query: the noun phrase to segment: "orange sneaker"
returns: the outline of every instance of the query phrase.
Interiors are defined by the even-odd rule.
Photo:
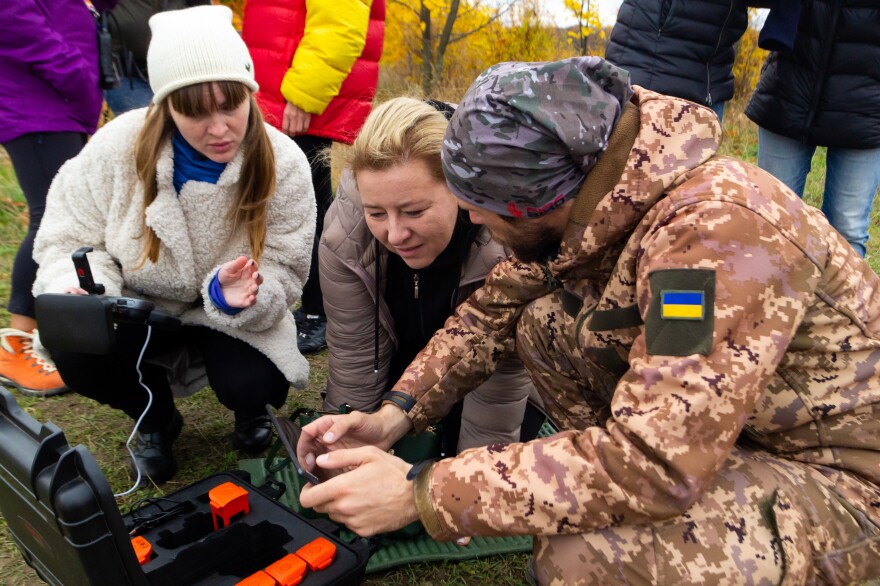
[[[65,385],[45,349],[35,346],[35,333],[29,333],[11,328],[2,328],[0,332],[0,381],[17,387],[23,395],[36,397],[57,395],[69,390]]]

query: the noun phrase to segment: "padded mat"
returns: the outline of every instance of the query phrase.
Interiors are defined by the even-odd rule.
[[[377,551],[371,556],[366,569],[367,573],[381,571],[409,563],[445,560],[463,560],[498,554],[529,552],[532,548],[532,538],[523,536],[490,538],[478,537],[473,538],[468,546],[462,547],[452,542],[437,542],[422,531],[418,535],[408,538],[382,538]],[[273,480],[284,484],[287,488],[286,492],[277,500],[295,511],[308,516],[310,511],[302,509],[297,498],[301,481],[289,462],[272,475]],[[250,473],[252,484],[259,486],[265,482],[267,475],[264,459],[239,460],[239,467]],[[549,422],[545,422],[539,432],[538,437],[548,437],[557,431]],[[341,537],[348,539],[354,538],[353,534],[343,531]]]

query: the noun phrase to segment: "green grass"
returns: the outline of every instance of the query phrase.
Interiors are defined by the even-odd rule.
[[[6,302],[9,298],[11,269],[13,260],[23,235],[26,231],[28,215],[25,201],[5,152],[0,148],[0,301],[0,319],[4,325],[8,322],[9,315],[6,311]]]
[[[121,413],[73,394],[43,399],[15,395],[24,410],[40,421],[52,421],[64,430],[70,445],[83,444],[89,449],[103,469],[113,490],[119,492],[129,489],[127,469],[128,458],[124,445],[131,428],[131,422]],[[212,392],[206,390],[177,402],[186,422],[182,435],[174,445],[180,469],[174,480],[159,488],[145,488],[118,502],[123,510],[140,497],[169,494],[212,473],[235,468],[240,455],[232,448],[229,438],[232,427],[232,414],[218,403]],[[507,585],[524,584],[527,553],[469,561],[411,565],[391,571],[368,576],[367,584],[387,586],[422,584],[490,584]],[[9,275],[14,255],[27,224],[27,209],[5,154],[0,149],[0,323],[7,325],[8,319],[5,304],[9,294]],[[725,118],[725,139],[721,149],[723,153],[754,161],[757,153],[755,128],[742,113],[742,105],[730,103]],[[0,584],[37,585],[42,583],[24,562],[9,538],[4,521],[0,518]],[[312,368],[308,391],[291,394],[283,411],[287,412],[301,405],[316,406],[326,381],[327,355],[323,352],[308,358]],[[807,184],[806,200],[814,205],[819,205],[825,172],[824,153],[819,151]],[[870,227],[872,237],[868,245],[868,260],[876,272],[880,266],[880,228],[879,210],[876,205]]]

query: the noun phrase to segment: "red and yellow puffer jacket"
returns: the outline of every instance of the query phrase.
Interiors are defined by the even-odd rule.
[[[378,63],[381,56],[384,34],[385,0],[336,0],[332,2],[313,0],[248,0],[244,12],[242,36],[249,48],[254,63],[256,79],[260,86],[257,100],[266,121],[280,129],[285,105],[287,101],[312,114],[311,123],[307,134],[347,143],[352,142],[370,111],[378,80]]]

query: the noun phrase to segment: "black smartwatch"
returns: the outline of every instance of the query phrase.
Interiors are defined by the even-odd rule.
[[[393,390],[384,394],[382,398],[382,403],[389,402],[397,406],[406,413],[410,412],[417,402],[415,398],[403,392]]]

